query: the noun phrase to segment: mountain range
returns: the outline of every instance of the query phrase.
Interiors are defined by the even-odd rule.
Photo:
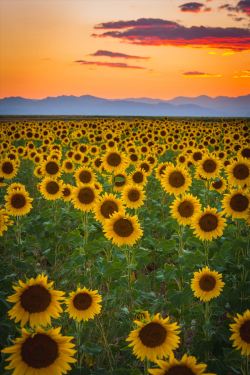
[[[192,116],[205,117],[250,117],[250,94],[248,95],[235,97],[219,96],[214,98],[204,95],[193,97],[188,97],[180,96],[170,100],[143,98],[107,99],[88,95],[78,96],[65,96],[49,97],[42,99],[30,99],[19,97],[9,97],[0,99],[0,115],[22,115],[26,116],[33,115],[68,115],[72,116],[77,115],[118,116],[183,116],[188,117]]]

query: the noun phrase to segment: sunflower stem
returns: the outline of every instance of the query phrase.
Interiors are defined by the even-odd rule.
[[[79,368],[80,369],[80,373],[81,375],[81,360],[82,356],[81,339],[81,332],[82,326],[81,322],[76,321],[75,323],[76,325],[76,332],[77,350],[77,368]]]
[[[204,249],[205,259],[205,263],[208,267],[209,261],[209,241],[206,241],[205,239],[204,244]]]
[[[205,323],[204,330],[206,344],[205,357],[205,361],[207,362],[209,358],[209,351],[207,347],[209,342],[209,331],[210,313],[210,307],[209,302],[205,302],[204,307],[204,319]]]
[[[104,328],[102,323],[99,317],[96,318],[96,319],[98,327],[99,327],[105,349],[108,359],[110,370],[113,371],[113,367],[114,359],[113,355],[108,342]]]
[[[144,374],[147,375],[148,375],[148,370],[150,366],[150,363],[147,357],[144,361]]]

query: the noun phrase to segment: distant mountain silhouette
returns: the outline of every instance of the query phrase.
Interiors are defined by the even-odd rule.
[[[49,97],[42,99],[30,99],[19,97],[11,97],[0,99],[0,115],[72,115],[70,116],[79,115],[142,116],[200,116],[209,117],[213,116],[230,117],[250,117],[250,95],[235,97],[229,97],[221,96],[214,98],[204,95],[196,97],[184,97],[180,96],[170,100],[166,100],[146,98],[108,99],[88,95],[78,96],[67,96]]]

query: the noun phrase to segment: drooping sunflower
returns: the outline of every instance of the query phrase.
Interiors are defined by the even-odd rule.
[[[227,168],[227,172],[229,184],[233,185],[234,186],[241,186],[239,187],[249,186],[250,182],[250,163],[248,159],[243,158],[239,158],[239,159],[231,163]]]
[[[118,212],[112,215],[110,219],[107,219],[103,225],[104,235],[115,244],[119,246],[126,245],[131,245],[135,244],[137,240],[141,238],[143,234],[143,232],[138,221],[138,217],[136,215],[134,216],[124,215]]]
[[[218,177],[220,172],[221,166],[221,161],[215,157],[211,155],[207,155],[206,153],[198,163],[197,172],[201,177],[208,179],[214,178]]]
[[[58,162],[57,161],[52,159],[53,158],[49,158],[43,162],[41,166],[41,170],[43,175],[47,177],[51,177],[55,178],[60,176],[61,172],[60,166]]]
[[[197,197],[194,196],[190,194],[186,194],[181,197],[177,197],[174,201],[171,206],[171,213],[172,217],[176,219],[180,225],[189,225],[192,223],[192,219],[201,209],[201,205]]]
[[[10,192],[6,194],[5,198],[6,204],[5,206],[9,214],[15,216],[23,216],[29,213],[32,208],[32,203],[33,199],[30,197],[28,192],[23,188],[24,189],[16,190],[10,190]]]
[[[46,200],[55,200],[61,198],[62,194],[62,185],[61,181],[50,177],[45,177],[41,182],[39,185],[39,190]]]
[[[31,332],[25,329],[22,329],[22,335],[20,338],[16,338],[13,345],[1,350],[6,354],[10,355],[7,359],[9,363],[6,367],[7,370],[12,370],[13,374],[38,375],[49,375],[47,374],[59,375],[66,374],[71,368],[71,364],[77,362],[73,357],[76,352],[75,345],[71,342],[74,337],[64,336],[60,333],[61,328],[52,328],[48,330],[45,330],[40,327],[33,332]]]
[[[94,186],[95,185],[80,185],[74,189],[72,196],[72,200],[74,207],[81,210],[86,212],[91,211],[94,207],[95,204],[98,197],[98,195]]]
[[[197,363],[197,359],[193,356],[189,356],[185,353],[180,360],[176,359],[173,354],[170,354],[168,361],[158,360],[155,361],[160,368],[156,369],[149,369],[149,374],[154,375],[216,375],[211,373],[205,373],[207,365],[203,363]]]
[[[222,217],[221,213],[217,212],[217,210],[208,206],[208,207],[201,212],[196,214],[193,218],[191,226],[194,230],[195,236],[199,238],[203,241],[205,240],[210,241],[215,238],[222,236],[226,224],[226,220]]]
[[[124,208],[120,199],[118,199],[114,194],[110,194],[106,193],[101,197],[99,198],[94,207],[95,217],[96,219],[102,223],[103,223],[112,216],[115,212],[119,212],[123,214],[125,213]]]
[[[122,194],[122,198],[125,204],[128,208],[132,208],[136,209],[142,206],[144,202],[145,198],[145,194],[144,190],[139,186],[141,185],[131,185],[129,184],[123,189]]]
[[[225,284],[222,280],[222,275],[216,271],[211,271],[207,266],[197,271],[199,272],[194,272],[194,276],[191,281],[191,288],[194,293],[194,296],[200,299],[201,301],[206,302],[210,301],[210,300],[219,296]]]
[[[86,321],[90,319],[94,319],[95,315],[99,314],[101,310],[101,304],[102,298],[100,294],[99,294],[97,290],[92,290],[85,288],[79,288],[75,291],[71,292],[69,297],[66,301],[67,307],[66,311],[67,311],[70,317],[78,321],[78,322],[82,321]]]
[[[238,218],[246,219],[248,217],[248,213],[250,206],[250,196],[248,192],[243,190],[234,190],[228,194],[224,195],[223,199],[222,204],[224,211],[224,213],[230,216],[235,219]]]
[[[192,182],[192,180],[189,174],[186,169],[182,166],[180,166],[168,165],[161,179],[161,184],[163,188],[167,193],[177,195],[185,193],[189,188]]]
[[[64,292],[52,289],[54,282],[48,282],[48,277],[42,274],[34,278],[29,279],[25,282],[19,280],[18,284],[12,287],[15,291],[15,293],[7,298],[7,301],[15,304],[8,312],[10,319],[14,319],[16,323],[21,322],[21,326],[24,326],[27,322],[32,327],[40,325],[46,326],[51,324],[51,318],[58,318],[62,310],[61,305],[61,301],[64,300]]]
[[[1,161],[0,162],[0,177],[4,177],[6,179],[11,179],[16,176],[18,170],[18,166],[17,162],[7,158],[6,158]]]
[[[13,224],[13,222],[9,217],[8,213],[7,213],[6,209],[2,208],[0,208],[0,237],[3,236],[4,232],[7,231],[9,226]]]
[[[127,165],[127,159],[125,155],[121,152],[116,149],[110,149],[112,150],[108,150],[102,159],[102,165],[104,169],[108,172],[113,173],[113,172],[117,174],[119,172],[125,169]]]
[[[180,339],[178,335],[180,332],[180,328],[176,322],[170,323],[170,317],[162,318],[159,313],[150,318],[150,316],[142,321],[135,320],[134,323],[139,327],[132,331],[131,331],[126,341],[130,342],[129,346],[133,347],[133,353],[136,357],[142,361],[146,358],[152,361],[156,360],[172,353],[172,351],[179,347]]]
[[[230,325],[230,329],[232,333],[232,334],[229,339],[233,341],[233,347],[234,347],[238,350],[240,350],[242,355],[250,356],[250,310],[248,309],[242,314],[244,315],[237,314],[237,315],[234,319],[234,323]]]
[[[85,167],[81,167],[77,169],[74,175],[77,184],[92,184],[96,181],[96,177],[95,174],[91,168]]]

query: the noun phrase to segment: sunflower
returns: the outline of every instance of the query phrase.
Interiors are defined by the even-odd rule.
[[[163,188],[167,193],[177,195],[185,193],[189,188],[192,182],[192,180],[190,176],[186,170],[183,166],[180,166],[168,165],[168,167],[165,171],[161,179],[161,184]]]
[[[245,185],[249,186],[250,178],[250,163],[247,159],[241,158],[240,158],[230,164],[227,168],[227,171],[229,184],[244,187],[244,184]]]
[[[49,375],[47,374],[59,375],[66,374],[71,368],[71,363],[75,363],[76,361],[73,357],[76,352],[74,348],[76,346],[71,342],[74,337],[64,336],[60,333],[61,328],[52,328],[48,330],[45,330],[40,327],[33,332],[31,332],[25,329],[22,329],[22,336],[14,341],[15,344],[2,350],[2,352],[10,355],[7,361],[11,363],[5,368],[8,370],[13,370],[13,374],[38,375]]]
[[[18,168],[18,164],[12,160],[7,158],[6,158],[1,161],[0,162],[0,177],[4,177],[6,179],[11,179],[16,176]]]
[[[112,215],[110,219],[107,219],[103,225],[103,229],[106,237],[110,240],[115,244],[119,246],[126,245],[131,245],[135,244],[137,240],[141,238],[143,234],[143,232],[138,221],[137,216],[124,215],[118,212]]]
[[[221,164],[220,160],[213,156],[209,155],[204,155],[200,161],[199,161],[197,169],[197,173],[202,177],[208,179],[218,177],[221,168]]]
[[[42,194],[46,200],[55,200],[61,198],[62,194],[62,185],[61,181],[55,179],[50,177],[45,177],[41,182],[39,185],[39,188]]]
[[[63,184],[62,187],[62,199],[66,202],[71,201],[73,192],[74,186],[73,186],[69,184]]]
[[[118,191],[116,192],[122,191],[125,186],[126,186],[127,182],[127,174],[125,172],[121,172],[117,174],[114,174],[116,175],[110,177],[110,183],[113,185],[114,191]]]
[[[3,233],[8,230],[8,226],[12,225],[13,223],[14,222],[10,219],[8,214],[4,208],[0,208],[0,237],[3,236]]]
[[[67,159],[63,161],[62,166],[62,170],[66,173],[72,173],[74,170],[74,165],[72,161],[73,160]]]
[[[84,287],[85,288],[79,288],[75,291],[71,292],[69,297],[66,301],[67,307],[66,311],[67,311],[70,317],[78,321],[78,322],[82,321],[86,321],[93,318],[100,313],[101,309],[101,304],[102,298],[100,294],[99,295],[97,290],[90,290]]]
[[[220,178],[215,180],[215,181],[212,182],[211,187],[212,190],[215,190],[220,193],[224,192],[227,188],[227,184],[225,179],[220,177]]]
[[[48,159],[44,161],[41,165],[41,170],[43,175],[47,177],[51,177],[55,178],[60,176],[61,172],[60,167],[57,161],[52,159],[53,158],[48,158]]]
[[[235,190],[226,195],[225,194],[222,203],[222,204],[224,211],[224,213],[228,215],[229,217],[230,215],[235,219],[241,219],[241,218],[245,219],[248,217],[248,213],[250,205],[250,195],[246,191],[240,190]]]
[[[232,334],[230,338],[233,342],[233,348],[234,346],[237,350],[241,350],[241,354],[244,355],[249,356],[250,354],[250,310],[248,309],[242,314],[244,315],[237,314],[237,317],[234,317],[234,322],[236,323],[230,324],[230,329],[233,334]]]
[[[201,301],[206,302],[210,301],[210,300],[219,296],[225,284],[222,280],[222,274],[219,273],[215,271],[211,271],[207,266],[203,268],[198,272],[194,272],[194,276],[191,281],[191,288],[194,293],[195,297],[199,298]]]
[[[118,199],[115,195],[111,194],[105,193],[96,203],[94,207],[95,217],[96,219],[102,223],[103,223],[108,219],[109,219],[112,214],[116,212],[120,212],[120,213],[124,214],[124,208],[120,199]]]
[[[95,174],[94,173],[91,168],[85,167],[81,167],[77,169],[74,175],[77,185],[80,184],[93,184],[96,180]]]
[[[208,207],[201,212],[198,213],[193,217],[191,226],[193,227],[195,235],[199,238],[204,241],[205,240],[210,241],[215,238],[222,236],[224,228],[226,224],[225,220],[219,212],[214,208]]]
[[[137,169],[129,175],[129,181],[131,184],[138,185],[142,185],[142,186],[146,184],[147,179],[146,174],[143,169]]]
[[[129,346],[133,346],[133,354],[139,359],[143,361],[146,358],[154,362],[158,358],[162,358],[167,355],[171,354],[179,345],[180,339],[178,335],[180,331],[179,327],[176,322],[170,323],[170,317],[162,318],[159,313],[150,318],[150,316],[142,321],[135,320],[134,323],[139,327],[132,331],[131,331],[126,341],[130,342]]]
[[[18,284],[12,287],[15,291],[15,293],[7,298],[7,301],[15,304],[8,312],[10,319],[15,319],[15,323],[20,322],[22,327],[29,322],[30,326],[33,327],[39,325],[45,326],[51,324],[51,317],[58,318],[62,310],[60,304],[63,299],[64,292],[53,289],[53,282],[48,282],[47,276],[42,274],[34,278],[29,279],[25,282],[19,280]]]
[[[108,172],[113,173],[117,173],[126,168],[127,164],[127,160],[124,154],[119,151],[116,149],[112,149],[108,151],[107,151],[105,155],[103,156],[102,161],[102,165],[104,169]]]
[[[176,359],[173,354],[170,354],[168,361],[158,360],[155,361],[160,368],[158,369],[149,369],[149,374],[156,375],[214,375],[216,374],[206,373],[205,372],[207,365],[203,363],[197,363],[197,359],[193,356],[189,356],[185,353],[180,360]]]
[[[93,209],[96,202],[98,196],[96,192],[94,185],[80,185],[74,189],[72,196],[72,199],[74,207],[81,210],[87,212],[92,210]]]
[[[132,208],[136,209],[142,206],[144,202],[145,197],[145,193],[143,189],[139,186],[141,185],[128,185],[123,189],[122,194],[122,198],[125,204],[128,208]]]
[[[170,162],[161,162],[157,167],[155,173],[156,173],[156,177],[160,182],[165,172],[167,167],[172,165]]]
[[[16,190],[12,190],[5,196],[6,204],[5,206],[9,214],[15,216],[23,216],[29,213],[32,208],[32,204],[31,203],[34,199],[30,198],[29,193],[23,188],[24,189]]]
[[[200,212],[201,208],[201,206],[199,200],[194,196],[190,194],[186,194],[181,197],[177,197],[174,201],[171,206],[171,213],[172,217],[176,219],[180,225],[189,225],[192,223],[192,219],[196,213]]]

